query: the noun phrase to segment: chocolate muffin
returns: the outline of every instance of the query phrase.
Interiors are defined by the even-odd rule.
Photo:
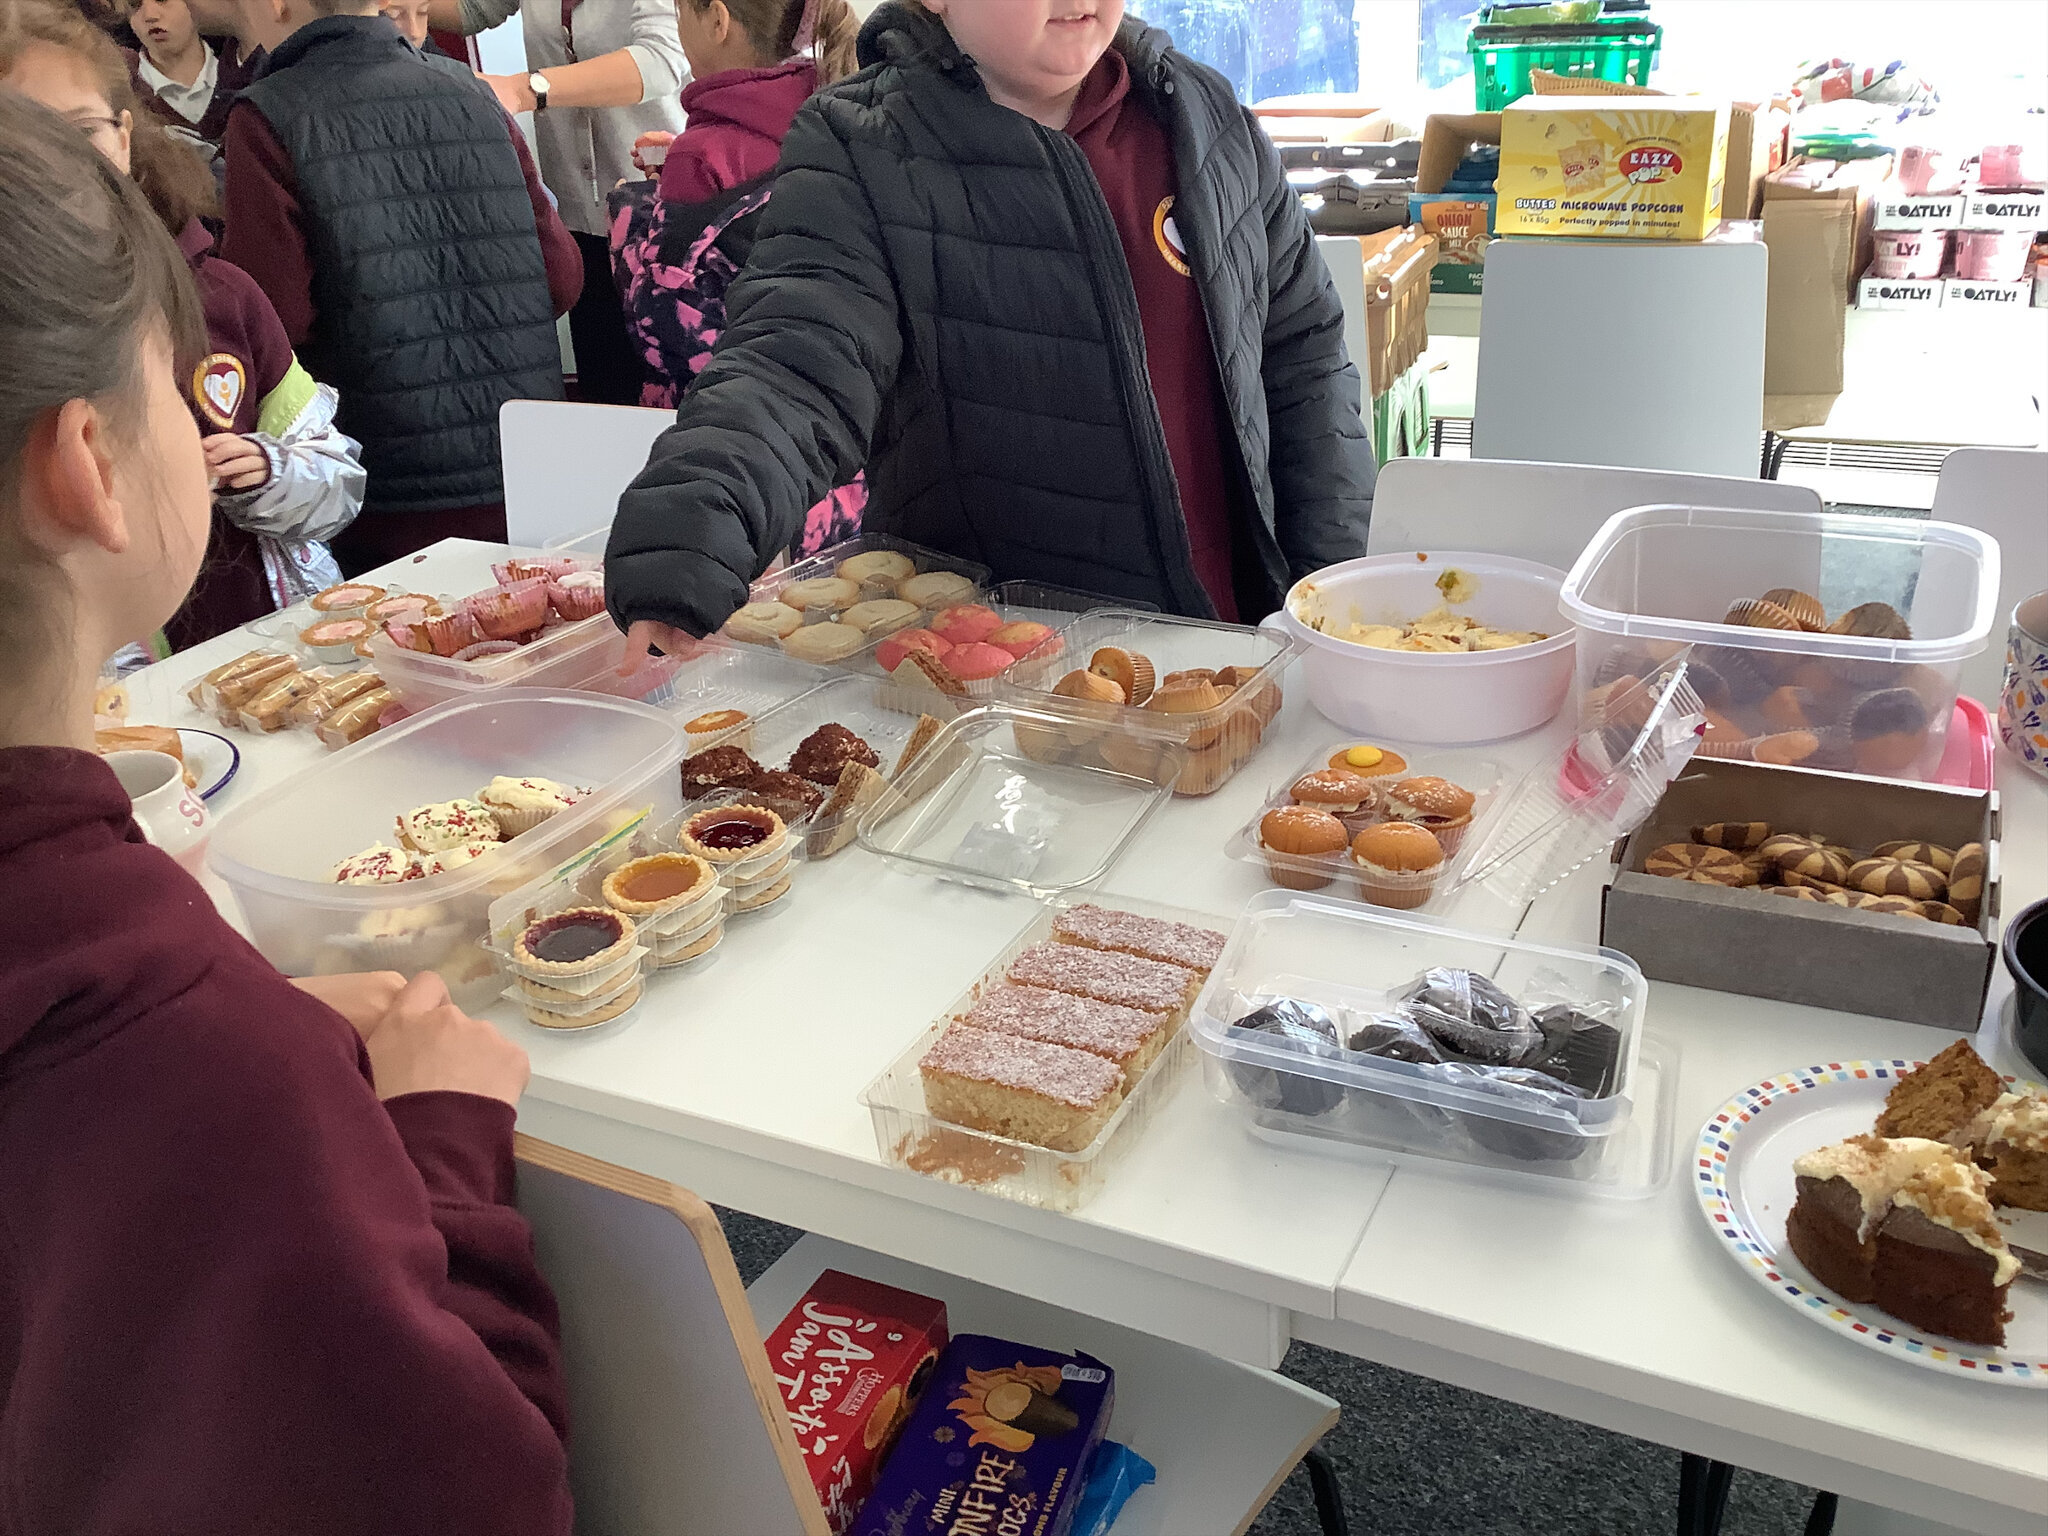
[[[833,721],[822,726],[805,738],[792,755],[788,772],[827,788],[836,787],[842,768],[850,762],[858,762],[870,768],[879,769],[880,759],[873,749],[861,738],[845,726]]]
[[[681,765],[681,794],[687,799],[702,798],[718,790],[739,787],[764,770],[746,751],[735,745],[725,744],[710,748],[684,760]]]

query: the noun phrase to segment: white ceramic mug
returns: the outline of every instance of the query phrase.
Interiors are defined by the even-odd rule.
[[[207,839],[208,814],[203,799],[185,785],[182,764],[167,753],[145,750],[133,750],[110,753],[105,759],[130,797],[134,818],[146,837],[195,874],[203,866]]]
[[[2013,610],[2007,645],[2006,666],[1997,711],[1997,727],[2000,737],[2019,760],[2034,771],[2048,777],[2048,589],[2021,600]]]

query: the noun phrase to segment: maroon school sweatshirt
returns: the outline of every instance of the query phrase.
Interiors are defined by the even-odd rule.
[[[1120,52],[1110,48],[1083,83],[1066,130],[1084,154],[1105,197],[1122,244],[1139,311],[1149,376],[1177,484],[1195,572],[1223,620],[1238,620],[1232,565],[1234,522],[1242,519],[1234,454],[1236,433],[1227,413],[1203,303],[1172,214],[1175,197],[1175,164],[1167,128],[1131,97],[1128,67]]]
[[[345,1020],[290,985],[219,918],[200,886],[137,832],[112,771],[91,754],[54,748],[0,749],[0,885],[11,897],[0,939],[0,1532],[8,1536],[537,1536],[571,1531],[555,1306],[512,1198],[512,1109],[477,1095],[427,1092],[378,1103],[363,1049]]]
[[[661,197],[667,202],[689,204],[708,202],[720,194],[773,171],[794,115],[817,88],[817,68],[809,58],[793,58],[773,67],[724,70],[694,81],[681,92],[680,104],[687,115],[686,129],[670,143],[659,179]]]

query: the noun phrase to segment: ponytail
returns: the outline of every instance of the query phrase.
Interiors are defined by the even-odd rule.
[[[856,45],[860,25],[847,0],[817,0],[817,13],[813,43],[820,86],[830,85],[854,73],[858,68]]]
[[[755,46],[764,65],[807,54],[815,59],[820,87],[844,78],[857,70],[856,46],[859,24],[847,0],[724,0],[729,14]],[[689,0],[694,10],[708,10],[709,0]]]

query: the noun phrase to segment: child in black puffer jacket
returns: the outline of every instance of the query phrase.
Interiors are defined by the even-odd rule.
[[[1121,0],[927,0],[882,5],[861,31],[861,73],[816,95],[795,117],[751,260],[728,296],[728,329],[639,478],[622,497],[607,556],[607,595],[616,620],[664,649],[721,625],[824,490],[867,470],[867,526],[986,563],[999,579],[1030,578],[1156,604],[1175,613],[1258,618],[1303,571],[1364,553],[1374,465],[1342,336],[1343,311],[1276,153],[1220,76],[1174,51],[1164,34],[1123,19]]]

